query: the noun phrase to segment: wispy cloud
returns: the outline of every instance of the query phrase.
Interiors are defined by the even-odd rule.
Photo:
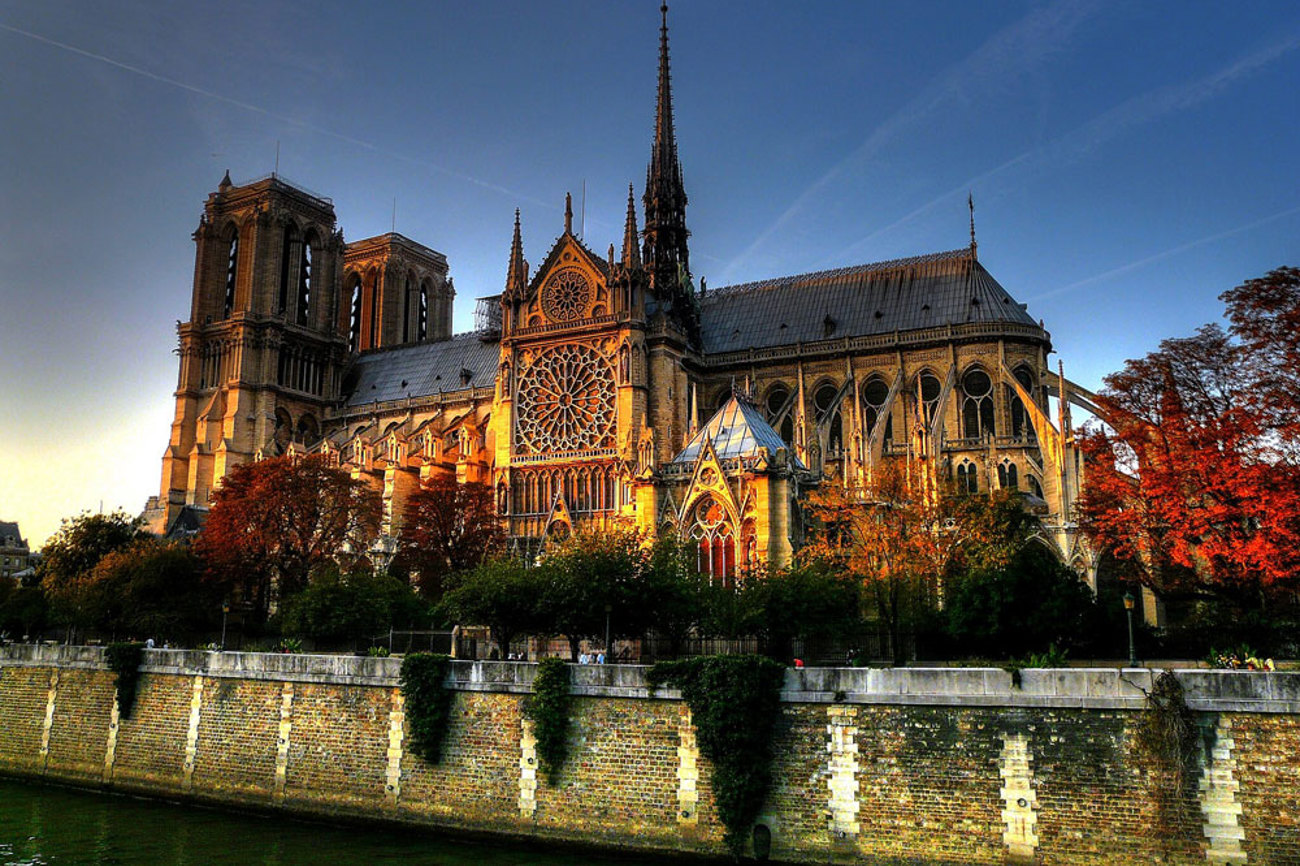
[[[1087,122],[1038,147],[1026,151],[985,172],[975,175],[883,227],[875,230],[826,260],[845,261],[878,238],[918,218],[939,206],[952,206],[970,190],[985,187],[992,180],[1006,175],[1060,167],[1083,158],[1108,142],[1134,129],[1193,108],[1218,96],[1300,47],[1300,33],[1291,33],[1210,73],[1180,84],[1153,89],[1124,101]]]
[[[727,281],[737,266],[768,245],[772,238],[792,225],[812,201],[850,169],[876,156],[889,144],[902,137],[905,132],[953,105],[969,103],[972,93],[998,88],[1006,81],[1038,67],[1068,44],[1075,31],[1097,11],[1098,4],[1089,0],[1065,0],[1037,10],[994,35],[963,60],[952,67],[905,106],[873,130],[862,144],[802,192],[771,225],[756,238],[742,254],[730,263],[723,276]]]
[[[1026,302],[1033,302],[1055,297],[1074,291],[1085,286],[1108,280],[1165,259],[1170,258],[1195,248],[1250,231],[1261,226],[1275,222],[1300,213],[1300,206],[1295,206],[1234,228],[1212,234],[1162,251],[1092,276],[1026,299]]]
[[[515,202],[525,202],[552,210],[557,208],[554,202],[544,201],[432,161],[391,150],[371,141],[346,134],[284,114],[127,63],[51,38],[0,22],[0,29],[66,52],[102,63],[147,79],[287,124],[436,172],[499,194]]]

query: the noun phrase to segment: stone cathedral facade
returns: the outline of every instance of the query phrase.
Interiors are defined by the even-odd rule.
[[[1050,336],[980,263],[973,233],[962,249],[714,289],[692,283],[683,176],[674,133],[665,6],[661,31],[655,128],[639,215],[631,186],[622,241],[600,254],[575,234],[568,205],[562,231],[534,268],[526,259],[517,212],[501,294],[479,299],[475,332],[451,335],[453,285],[445,255],[395,233],[346,243],[330,202],[273,176],[237,186],[226,176],[207,200],[198,230],[191,318],[179,326],[180,369],[174,421],[163,461],[161,492],[145,511],[156,531],[195,521],[224,474],[240,463],[287,452],[324,454],[382,491],[387,532],[398,532],[405,500],[429,476],[490,484],[514,545],[532,548],[557,535],[624,524],[696,542],[701,569],[725,580],[746,564],[787,562],[802,540],[801,497],[815,484],[863,485],[882,460],[904,460],[969,492],[1016,489],[1042,518],[1044,541],[1091,579],[1094,565],[1069,516],[1081,482],[1081,459],[1072,444],[1069,405],[1091,406],[1091,396],[1049,365]]]

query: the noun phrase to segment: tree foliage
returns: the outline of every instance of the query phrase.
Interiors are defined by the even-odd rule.
[[[504,538],[504,531],[497,516],[490,486],[481,482],[458,483],[453,475],[430,478],[410,497],[404,510],[403,523],[399,538],[398,558],[400,565],[411,573],[425,596],[435,601],[440,598],[449,575],[470,569],[499,552]]]
[[[865,598],[890,645],[896,664],[905,660],[904,634],[934,606],[941,583],[951,574],[970,568],[994,568],[1006,563],[1021,544],[1031,522],[1012,498],[1000,492],[986,496],[965,496],[948,487],[931,494],[896,461],[887,461],[877,467],[871,485],[858,491],[831,484],[810,494],[808,510],[813,526],[810,543],[801,553],[801,558],[854,576],[862,585]]]
[[[451,719],[452,692],[446,686],[445,681],[450,665],[450,657],[442,654],[415,653],[405,657],[402,663],[399,682],[403,696],[405,713],[410,733],[410,748],[417,755],[431,763],[440,761],[442,743]]]
[[[381,513],[378,493],[321,457],[293,458],[286,456],[240,465],[226,476],[216,494],[206,523],[194,545],[204,559],[210,579],[249,604],[264,618],[277,595],[287,597],[305,587],[313,570],[339,560],[345,567],[362,560],[377,535]]]
[[[533,722],[537,754],[549,782],[553,785],[557,784],[568,754],[568,732],[572,699],[570,692],[570,670],[559,658],[551,657],[540,660],[533,685],[533,693],[525,702],[524,715]]]
[[[1230,327],[1204,326],[1194,337],[1164,340],[1158,349],[1108,377],[1097,402],[1107,423],[1090,427],[1080,441],[1089,461],[1087,493],[1079,505],[1083,525],[1095,544],[1131,565],[1145,584],[1168,596],[1218,598],[1239,609],[1262,608],[1272,599],[1286,598],[1300,587],[1300,376],[1300,269],[1283,268],[1224,293]]]
[[[487,625],[503,659],[507,656],[512,642],[518,635],[534,631],[539,621],[538,606],[539,576],[517,558],[499,557],[481,563],[473,570],[452,576],[438,609],[441,615],[449,621],[464,624]]]
[[[406,626],[419,622],[427,625],[428,604],[403,581],[386,573],[360,568],[344,573],[334,566],[327,566],[314,574],[310,584],[286,600],[282,608],[280,627],[284,633],[329,643],[357,642],[376,636],[394,626]]]
[[[138,522],[120,510],[106,514],[84,513],[74,518],[64,518],[60,527],[42,549],[42,558],[37,570],[38,580],[50,603],[53,614],[60,622],[81,627],[97,626],[97,613],[92,609],[91,588],[92,584],[91,573],[106,555],[126,547],[141,535]]]

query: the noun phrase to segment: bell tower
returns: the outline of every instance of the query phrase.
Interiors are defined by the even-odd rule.
[[[275,175],[239,186],[232,184],[228,171],[215,192],[209,195],[194,238],[196,253],[190,320],[178,325],[180,365],[171,437],[164,456],[160,496],[145,509],[153,531],[166,531],[184,506],[206,507],[214,487],[230,469],[261,454],[281,454],[295,442],[306,448],[320,440],[323,409],[337,398],[342,367],[347,358],[346,311],[341,310],[338,288],[343,244],[330,200],[294,187]]]

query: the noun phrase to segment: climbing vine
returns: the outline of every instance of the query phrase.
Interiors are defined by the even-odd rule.
[[[401,667],[399,683],[402,691],[410,750],[432,764],[440,760],[442,742],[449,722],[453,694],[444,684],[450,664],[450,656],[440,654],[416,653],[405,657]]]
[[[120,642],[110,644],[105,651],[105,659],[109,667],[116,675],[115,681],[120,719],[130,719],[133,712],[140,674],[139,668],[143,657],[144,644]]]
[[[743,852],[746,835],[761,811],[771,779],[772,743],[780,710],[780,695],[785,669],[774,660],[755,655],[701,657],[655,664],[648,673],[647,683],[652,693],[662,684],[677,685],[691,710],[701,753],[713,763],[712,781],[719,818],[725,827],[725,842],[737,857]]]
[[[1147,707],[1138,720],[1134,738],[1137,754],[1149,764],[1148,784],[1157,810],[1153,828],[1162,838],[1171,838],[1188,784],[1188,774],[1193,770],[1198,746],[1198,732],[1194,714],[1186,702],[1182,685],[1171,671],[1164,671],[1156,679],[1150,692],[1146,694]]]
[[[552,657],[540,660],[533,686],[533,693],[524,704],[524,716],[533,722],[538,757],[550,783],[555,786],[568,754],[568,743],[567,739],[571,699],[569,667],[559,658]]]

